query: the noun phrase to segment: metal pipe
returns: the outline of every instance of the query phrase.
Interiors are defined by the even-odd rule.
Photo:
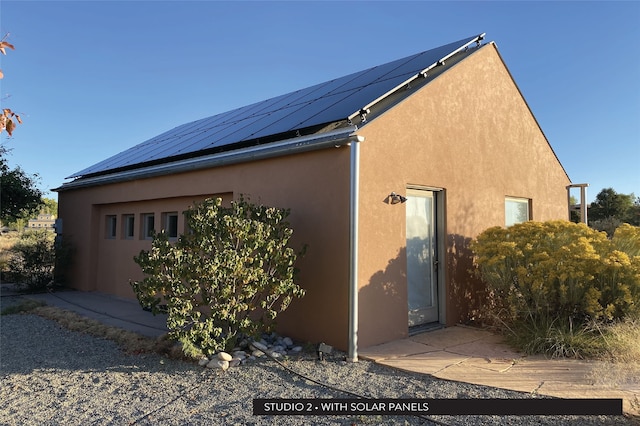
[[[356,136],[350,146],[350,162],[351,166],[350,183],[350,268],[349,291],[349,328],[348,355],[347,360],[353,362],[358,362],[357,346],[358,324],[358,222],[359,200],[359,142],[365,141],[363,136]]]
[[[581,219],[582,223],[587,224],[588,224],[587,204],[587,198],[586,187],[589,185],[581,185]]]

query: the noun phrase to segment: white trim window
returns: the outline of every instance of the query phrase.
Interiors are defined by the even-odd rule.
[[[135,216],[132,214],[125,214],[122,216],[123,220],[123,239],[133,239],[135,234]]]
[[[530,212],[530,200],[525,198],[507,197],[505,199],[505,226],[508,227],[513,225],[519,223],[525,222],[531,219]]]
[[[155,218],[153,213],[142,214],[142,230],[141,239],[152,239],[154,234],[155,228]]]
[[[165,232],[170,239],[176,239],[178,236],[178,212],[167,212],[163,214],[163,228]]]
[[[106,218],[106,238],[109,239],[115,239],[116,237],[117,223],[117,216],[115,215],[107,215]]]

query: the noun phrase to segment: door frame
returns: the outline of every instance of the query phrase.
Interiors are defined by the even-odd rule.
[[[446,302],[447,298],[445,280],[446,270],[446,220],[446,193],[445,188],[422,185],[408,184],[405,189],[429,191],[433,193],[435,221],[436,254],[438,263],[435,273],[436,277],[435,281],[438,306],[438,323],[441,325],[446,325],[446,313],[447,307]],[[408,329],[420,329],[420,325],[409,328],[407,323]]]

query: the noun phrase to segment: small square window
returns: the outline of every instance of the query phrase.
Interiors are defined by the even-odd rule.
[[[153,213],[142,214],[142,230],[141,239],[152,239],[155,231],[155,219]]]
[[[106,218],[106,238],[109,239],[114,239],[116,238],[117,220],[117,216],[115,215],[107,215]]]
[[[124,215],[123,216],[123,238],[126,239],[133,239],[134,237],[135,227],[134,228],[135,222],[135,218],[133,214],[126,214]]]
[[[505,226],[509,227],[510,226],[519,223],[525,222],[530,220],[530,200],[523,198],[518,198],[507,197],[505,200]]]
[[[178,212],[170,212],[168,213],[163,213],[163,228],[169,238],[177,238],[178,234]]]

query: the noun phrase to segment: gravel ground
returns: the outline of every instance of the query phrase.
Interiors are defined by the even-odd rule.
[[[205,369],[194,364],[164,358],[158,355],[129,355],[122,352],[113,342],[60,328],[56,323],[29,313],[0,316],[0,425],[234,425],[286,425],[309,424],[321,425],[392,424],[429,425],[433,424],[464,425],[630,425],[638,423],[621,416],[435,416],[429,417],[401,416],[253,416],[252,399],[257,398],[349,398],[353,396],[311,382],[295,375],[269,359],[261,359],[224,372]],[[372,398],[533,398],[530,394],[436,379],[428,375],[408,373],[366,361],[344,363],[344,354],[334,353],[324,361],[317,361],[314,354],[304,354],[285,363],[288,367],[305,376],[338,388]]]

